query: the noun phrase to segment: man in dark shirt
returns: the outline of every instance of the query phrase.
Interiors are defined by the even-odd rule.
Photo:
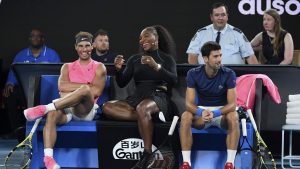
[[[227,160],[225,165],[225,169],[234,169],[234,163],[239,137],[239,125],[237,112],[235,111],[236,107],[236,93],[235,89],[236,83],[236,76],[234,71],[221,65],[222,54],[220,45],[215,42],[209,41],[202,46],[201,51],[205,64],[193,69],[189,70],[187,74],[186,106],[186,111],[181,115],[180,136],[183,160],[183,164],[179,169],[191,169],[191,157],[190,159],[192,144],[193,142],[191,128],[192,126],[197,129],[204,129],[213,126],[226,129],[227,133],[226,143],[227,147]],[[198,99],[198,103],[194,102]]]
[[[114,63],[114,60],[117,55],[117,54],[109,50],[109,37],[108,32],[102,29],[99,29],[94,35],[94,39],[93,46],[95,50],[93,51],[92,55],[92,59],[99,62],[106,63]]]

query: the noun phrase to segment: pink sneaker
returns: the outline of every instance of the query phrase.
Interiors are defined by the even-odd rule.
[[[232,163],[228,162],[226,162],[225,167],[225,169],[235,169]]]
[[[60,169],[60,167],[53,158],[54,157],[46,156],[44,158],[44,163],[46,168],[49,169]]]
[[[25,111],[24,109],[24,114],[25,118],[29,121],[33,121],[36,120],[36,119],[41,117],[44,116],[46,110],[46,106],[44,105],[41,105],[34,107],[26,109]]]

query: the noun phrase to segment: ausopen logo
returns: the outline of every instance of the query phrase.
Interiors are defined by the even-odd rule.
[[[286,13],[290,15],[299,15],[300,11],[300,4],[299,0],[284,0],[286,1],[280,0],[240,0],[239,4],[238,5],[238,9],[242,15],[254,15],[256,14],[263,15],[265,10],[273,8],[271,9],[273,9],[277,10],[280,15],[284,13]]]
[[[144,146],[143,141],[142,139],[136,138],[128,138],[118,142],[114,147],[112,152],[114,159],[131,160],[139,160],[143,153]],[[160,152],[161,151],[157,151],[156,156],[157,159],[162,159],[162,156]],[[157,149],[153,144],[152,147],[152,151],[153,151]]]

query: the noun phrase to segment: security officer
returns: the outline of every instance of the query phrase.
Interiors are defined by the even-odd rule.
[[[221,3],[216,3],[212,5],[210,17],[211,17],[212,24],[198,30],[191,41],[189,46],[187,50],[188,58],[188,64],[204,64],[203,58],[201,54],[200,49],[206,41],[215,41],[221,45],[223,54],[222,59],[222,64],[245,64],[245,58],[248,64],[258,64],[258,62],[250,43],[246,37],[241,30],[232,26],[227,23],[228,19],[228,8],[225,4]]]

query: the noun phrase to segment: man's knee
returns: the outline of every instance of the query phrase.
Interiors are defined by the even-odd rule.
[[[235,110],[234,112],[231,112],[226,115],[226,118],[229,123],[231,122],[232,123],[238,123],[239,119],[238,114]]]
[[[57,124],[58,122],[59,117],[59,113],[56,111],[52,111],[48,112],[46,121],[48,125],[49,123],[52,124]]]
[[[191,112],[185,111],[181,116],[181,124],[184,125],[191,125],[192,123],[193,118],[193,114]]]

